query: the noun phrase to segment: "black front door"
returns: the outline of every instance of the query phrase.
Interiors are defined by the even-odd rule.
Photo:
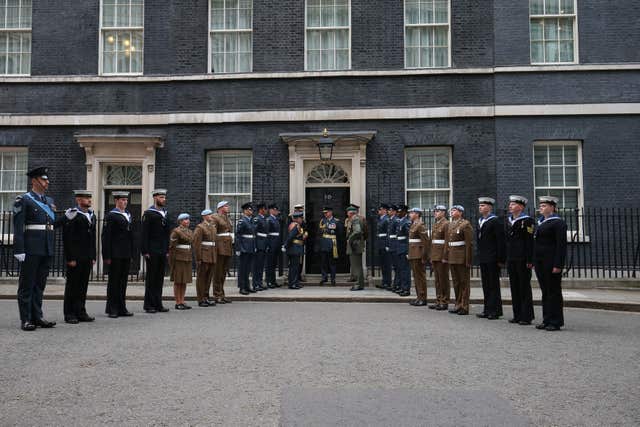
[[[306,254],[305,261],[307,274],[320,274],[320,270],[319,239],[322,238],[318,235],[319,223],[323,216],[322,210],[326,206],[332,207],[334,216],[344,224],[345,214],[345,210],[349,203],[350,197],[350,189],[347,187],[331,187],[327,188],[306,188],[305,218],[309,235],[306,246]],[[338,251],[339,257],[337,261],[337,273],[349,273],[349,266],[346,254],[346,248],[344,232],[344,227],[341,227],[338,236]]]
[[[114,191],[128,191],[130,194],[127,210],[131,213],[132,219],[132,226],[134,245],[134,255],[131,262],[130,274],[138,275],[140,268],[140,249],[141,229],[142,207],[141,201],[142,195],[142,190],[124,190],[110,189],[105,191],[105,214],[113,209],[115,206],[113,194]],[[108,272],[108,266],[105,266],[105,272]]]

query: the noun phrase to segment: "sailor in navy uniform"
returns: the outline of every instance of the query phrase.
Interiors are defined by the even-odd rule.
[[[388,243],[388,237],[390,224],[390,220],[388,214],[390,207],[388,204],[383,203],[379,205],[378,212],[378,218],[376,234],[376,245],[378,249],[378,253],[381,271],[382,281],[376,287],[384,289],[390,289],[391,286],[392,264],[390,249]]]
[[[165,207],[167,190],[163,189],[157,189],[152,192],[154,204],[145,211],[142,218],[141,252],[145,259],[147,269],[145,280],[144,310],[148,313],[165,312],[170,311],[162,305],[162,296],[163,286],[168,257],[170,235],[174,225],[169,219],[167,211]]]
[[[505,248],[504,227],[501,220],[494,213],[495,199],[488,197],[481,197],[478,199],[480,216],[476,230],[477,254],[480,267],[484,301],[484,309],[482,313],[477,314],[477,317],[493,320],[497,319],[503,315],[502,302],[500,291],[500,270],[505,261]]]
[[[337,241],[338,235],[338,230],[340,226],[340,221],[333,216],[333,207],[324,207],[323,210],[324,217],[319,221],[319,249],[321,257],[321,271],[322,277],[319,285],[326,284],[330,277],[331,285],[336,286],[336,262],[338,258],[338,245]]]
[[[107,290],[107,299],[105,311],[111,319],[121,316],[134,316],[126,307],[126,291],[131,260],[134,252],[133,243],[132,223],[133,219],[131,214],[126,209],[128,204],[129,192],[117,191],[112,193],[115,200],[115,208],[106,214],[101,237],[102,241],[102,255],[105,265],[109,266]]]
[[[533,266],[533,251],[534,219],[527,215],[524,210],[528,201],[525,197],[512,194],[509,198],[509,210],[510,214],[505,224],[505,236],[507,269],[509,277],[512,302],[513,318],[508,321],[512,323],[517,323],[521,325],[530,325],[534,317],[531,283],[531,270]]]
[[[302,264],[302,257],[304,254],[304,240],[305,232],[302,225],[304,220],[304,213],[301,211],[294,211],[291,215],[291,222],[288,227],[287,237],[282,247],[282,251],[288,255],[289,263],[289,281],[288,285],[289,289],[300,289],[301,287],[299,282],[300,272]]]
[[[237,277],[240,294],[245,295],[257,292],[250,287],[249,277],[252,267],[253,258],[256,251],[255,240],[255,227],[251,217],[253,212],[252,204],[246,203],[241,206],[243,212],[243,216],[238,222],[236,228],[236,237],[235,241],[236,249],[236,255],[238,258],[238,266]]]
[[[411,222],[407,215],[409,209],[407,205],[402,204],[398,206],[398,216],[396,228],[397,239],[396,247],[397,269],[396,273],[399,278],[399,288],[397,292],[398,296],[409,296],[411,287],[411,267],[408,259],[409,247],[409,234]]]
[[[13,210],[14,233],[13,240],[14,257],[21,263],[17,297],[21,322],[21,328],[26,331],[34,331],[36,327],[47,328],[53,327],[57,323],[48,321],[43,318],[42,301],[51,259],[54,253],[55,244],[54,240],[55,236],[54,228],[63,225],[65,221],[65,215],[57,218],[55,212],[56,208],[53,199],[45,195],[49,185],[48,170],[45,166],[28,171],[27,175],[31,180],[32,190],[16,198]]]
[[[260,291],[267,290],[267,286],[263,284],[263,279],[265,267],[266,252],[268,245],[268,225],[265,215],[267,212],[266,204],[262,203],[256,204],[257,214],[253,217],[253,222],[255,229],[255,242],[256,250],[253,261],[252,276],[252,286],[255,291]]]
[[[278,258],[280,251],[281,242],[280,231],[280,223],[278,218],[279,212],[279,207],[275,204],[271,204],[268,206],[269,210],[269,215],[266,220],[267,222],[267,242],[265,268],[266,274],[266,284],[268,288],[276,288],[280,286],[276,280],[276,270]]]
[[[567,253],[567,226],[564,220],[557,215],[556,211],[559,198],[551,196],[544,196],[539,198],[539,211],[541,215],[534,236],[534,265],[536,274],[542,294],[542,301],[543,321],[535,328],[550,331],[557,331],[564,326],[563,309],[563,301],[561,285],[561,277]]]
[[[96,216],[91,208],[92,202],[92,192],[85,190],[75,190],[76,207],[67,210],[65,214],[67,220],[64,226],[63,233],[64,254],[67,266],[66,273],[66,280],[64,296],[64,317],[66,323],[75,324],[82,322],[93,322],[95,318],[87,314],[85,305],[89,279],[92,268],[96,261]]]

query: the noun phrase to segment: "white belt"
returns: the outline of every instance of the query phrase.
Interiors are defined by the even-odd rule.
[[[53,228],[53,226],[52,225],[42,224],[39,224],[35,225],[27,225],[25,226],[25,230],[42,230],[40,231],[48,230],[52,230]]]
[[[378,234],[378,237],[385,237],[388,235],[386,234]]]
[[[203,241],[200,243],[204,246],[215,246],[215,242],[209,241]]]
[[[397,238],[397,235],[389,235],[389,237],[393,239]]]
[[[423,241],[420,239],[409,239],[409,243],[420,243]]]
[[[280,236],[280,233],[274,232],[272,232],[267,234],[270,236]]]
[[[399,236],[398,235],[397,240],[405,240],[408,238],[405,236]]]
[[[220,233],[216,234],[216,236],[221,237],[229,237],[233,234],[229,232],[225,232],[227,233]]]
[[[256,236],[252,235],[241,235],[242,238],[252,239]]]
[[[267,237],[267,234],[265,233],[257,233],[255,234],[259,237]]]
[[[449,242],[449,246],[452,247],[465,246],[465,242],[463,241],[456,241],[454,242]]]
[[[176,248],[179,249],[191,249],[191,246],[189,245],[176,245]]]
[[[445,244],[445,240],[434,239],[433,241],[432,239],[432,243],[434,244],[438,244],[442,245]]]

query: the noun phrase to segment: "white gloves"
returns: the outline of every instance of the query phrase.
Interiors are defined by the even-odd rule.
[[[26,257],[26,254],[24,253],[20,253],[22,254],[14,254],[14,257],[20,262],[24,262]]]
[[[240,256],[241,252],[239,251],[237,251],[235,252],[236,256]]]
[[[284,246],[282,246],[281,249],[282,252],[286,252],[286,247]]]
[[[389,252],[389,247],[385,247],[385,251],[388,252]]]

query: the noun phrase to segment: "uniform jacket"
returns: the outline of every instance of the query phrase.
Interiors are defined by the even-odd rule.
[[[178,226],[171,231],[170,236],[169,250],[170,256],[170,262],[172,263],[176,261],[185,261],[192,262],[192,249],[191,244],[192,244],[194,235],[193,231],[186,227]]]
[[[319,222],[319,231],[318,235],[319,239],[319,250],[322,252],[334,252],[334,244],[337,255],[337,243],[338,231],[341,224],[337,218],[333,217],[330,219],[323,217]],[[324,237],[326,236],[334,236],[332,237]]]
[[[268,226],[267,221],[265,216],[258,214],[253,219],[253,223],[255,231],[255,242],[256,250],[261,252],[266,251],[268,242]]]
[[[278,251],[281,245],[280,228],[280,223],[277,217],[270,215],[267,218],[267,231],[268,235],[267,242],[267,251]]]
[[[408,259],[419,259],[426,263],[429,257],[430,243],[430,239],[425,225],[420,219],[410,224],[409,235],[409,248]]]
[[[449,222],[446,218],[443,217],[432,224],[431,233],[431,249],[430,253],[431,261],[442,261],[445,256],[445,252],[447,245]]]
[[[387,247],[389,247],[389,252],[396,253],[397,247],[397,236],[398,216],[390,216],[389,219],[388,230]]]
[[[227,215],[213,214],[213,220],[216,226],[216,251],[217,255],[228,256],[233,256],[233,238],[230,234],[233,232],[232,225]],[[228,236],[220,236],[221,233],[228,233]]]
[[[490,215],[486,220],[480,219],[476,228],[477,256],[478,263],[505,263],[505,249],[504,226],[502,219],[494,215]]]
[[[407,215],[399,219],[398,217],[396,231],[397,235],[396,252],[399,255],[407,255],[409,251],[409,232],[411,223]]]
[[[376,231],[376,244],[380,253],[386,252],[386,248],[388,248],[388,234],[390,222],[388,215],[383,215],[378,218],[377,226]]]
[[[32,191],[17,197],[14,204],[13,213],[14,231],[13,242],[14,254],[24,253],[32,255],[45,256],[53,256],[55,245],[55,234],[54,229],[65,224],[65,216],[55,214],[55,205],[53,199],[47,196],[40,196]],[[43,225],[47,226],[47,230],[26,230],[26,225]],[[48,210],[53,214],[53,218],[45,211]],[[47,207],[47,209],[38,204],[38,202]]]
[[[347,255],[355,255],[362,254],[364,250],[364,231],[360,217],[359,215],[354,215],[352,219],[349,221],[346,232],[347,236]]]
[[[286,251],[287,255],[296,256],[302,256],[304,253],[304,230],[302,226],[296,223],[289,224],[287,237],[284,244]]]
[[[567,226],[564,220],[557,216],[553,216],[544,220],[542,219],[538,221],[538,226],[535,231],[534,256],[535,260],[551,264],[555,268],[564,268],[567,250]]]
[[[216,262],[216,250],[215,246],[216,232],[216,223],[212,221],[212,222],[203,221],[196,226],[193,238],[193,241],[192,245],[195,256],[197,262],[202,262],[212,264]]]
[[[155,255],[166,255],[168,251],[169,241],[169,237],[173,226],[168,217],[166,210],[159,211],[153,206],[144,212],[142,220],[141,253]]]
[[[68,217],[63,229],[63,241],[65,258],[67,261],[88,260],[96,260],[96,215],[89,209],[90,219],[78,210],[71,212],[72,218]]]
[[[127,211],[122,213],[114,209],[105,216],[102,234],[102,254],[104,259],[128,259],[133,256],[134,246],[132,230],[132,219],[131,214]]]
[[[472,262],[473,244],[473,229],[469,221],[465,219],[449,221],[447,244],[445,248],[445,258],[449,264],[465,264],[470,265]],[[461,242],[456,246],[456,242]]]
[[[255,231],[255,227],[253,222],[251,218],[244,215],[238,222],[236,228],[236,240],[235,238],[236,251],[243,253],[256,253]]]
[[[505,223],[505,235],[506,257],[506,261],[525,261],[530,265],[533,261],[533,253],[534,219],[527,215],[522,215],[515,219],[508,217]]]

